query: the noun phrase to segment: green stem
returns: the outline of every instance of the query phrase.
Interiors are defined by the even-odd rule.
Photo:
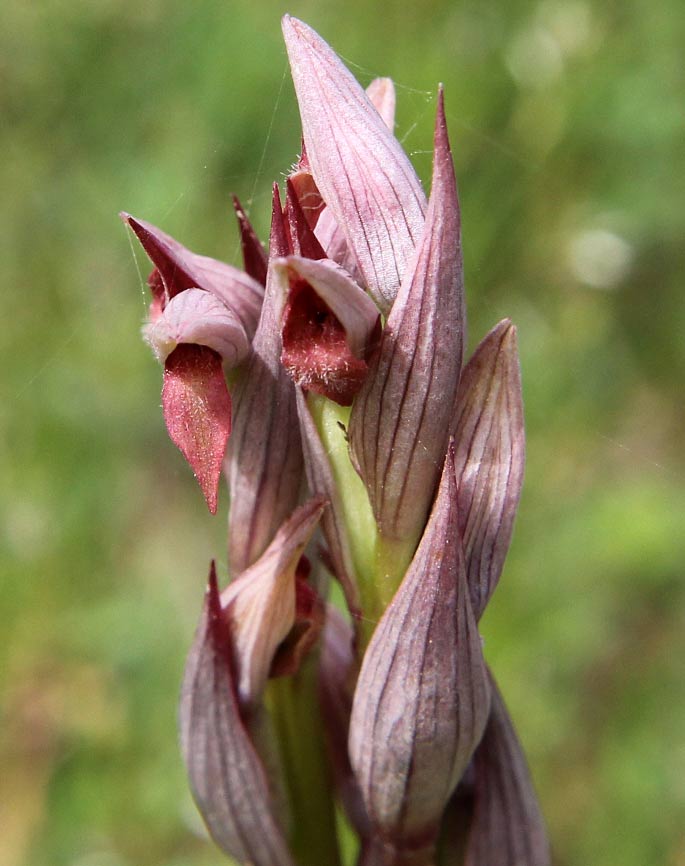
[[[323,726],[319,712],[316,682],[316,658],[310,655],[296,675],[269,680],[266,696],[279,746],[291,813],[290,846],[298,866],[340,866],[340,857],[337,838],[332,787],[324,749]]]
[[[361,626],[362,651],[368,643],[377,622],[393,596],[411,560],[415,547],[415,540],[396,541],[380,535],[365,487],[351,461],[346,435],[351,408],[341,406],[321,396],[308,394],[308,405],[329,459],[339,494],[364,616]]]

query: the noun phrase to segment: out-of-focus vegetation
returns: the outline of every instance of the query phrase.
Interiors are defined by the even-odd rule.
[[[166,439],[159,407],[160,370],[138,336],[146,307],[141,278],[149,269],[115,215],[123,208],[156,223],[198,251],[237,262],[237,240],[228,195],[236,191],[265,235],[271,181],[287,170],[299,148],[299,126],[278,23],[284,10],[305,18],[335,45],[363,82],[384,73],[398,81],[399,135],[427,180],[436,83],[443,80],[462,199],[471,345],[504,314],[519,325],[529,442],[526,484],[510,560],[484,624],[487,651],[527,747],[560,866],[672,866],[685,862],[685,624],[684,355],[685,120],[682,66],[685,20],[677,0],[659,2],[420,0],[413,4],[352,0],[346,3],[143,0],[7,0],[0,32],[0,280],[3,285],[0,518],[2,729],[0,748],[0,862],[6,866],[204,866],[222,859],[203,839],[177,755],[175,705],[184,656],[200,608],[208,559],[223,556],[224,517],[211,518],[181,457]]]

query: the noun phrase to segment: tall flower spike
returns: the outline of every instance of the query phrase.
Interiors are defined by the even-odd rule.
[[[485,727],[490,707],[490,690],[477,627],[471,608],[457,526],[456,479],[454,475],[453,450],[450,446],[434,508],[417,552],[395,596],[381,618],[365,654],[354,697],[349,740],[350,756],[373,827],[394,857],[389,863],[428,866],[432,859],[443,810],[473,754]]]
[[[286,15],[283,20],[283,30],[300,111],[307,154],[317,186],[343,232],[371,294],[385,313],[390,309],[423,226],[426,201],[420,182],[409,160],[362,88],[328,45],[305,23]]]
[[[280,363],[282,347],[280,324],[284,300],[270,268],[262,312],[251,355],[240,385],[235,394],[233,431],[228,450],[228,478],[232,499],[229,517],[229,565],[232,574],[239,574],[252,564],[266,548],[278,528],[297,505],[303,469],[301,446],[295,401],[295,387]],[[278,188],[274,185],[274,195],[270,244],[270,260],[288,255],[289,250]]]
[[[437,110],[432,188],[423,236],[385,326],[379,353],[354,403],[350,423],[351,455],[365,484],[381,534],[396,539],[418,539],[433,498],[452,420],[461,364],[465,313],[464,309],[459,207],[455,178],[445,120],[443,97],[440,89]]]
[[[515,327],[505,318],[484,338],[463,370],[459,389],[455,428],[455,467],[459,488],[459,520],[474,613],[479,620],[499,580],[509,546],[524,473],[525,444],[521,387]]]
[[[194,798],[213,839],[222,850],[239,861],[257,866],[294,866],[277,815],[263,765],[250,739],[241,717],[237,700],[235,676],[231,658],[231,630],[222,612],[214,564],[212,564],[203,614],[187,662],[180,707],[181,744]]]
[[[221,595],[222,606],[231,625],[232,641],[239,699],[243,707],[253,706],[260,700],[277,647],[286,637],[295,623],[296,605],[296,570],[300,559],[322,514],[324,503],[321,498],[315,498],[296,510],[281,527],[268,547],[256,562],[228,585]]]

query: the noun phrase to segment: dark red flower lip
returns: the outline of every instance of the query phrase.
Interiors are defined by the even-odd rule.
[[[342,268],[327,260],[313,260],[291,256],[274,262],[275,274],[287,299],[282,318],[282,363],[298,385],[327,397],[342,405],[350,405],[365,379],[368,368],[367,359],[379,334],[379,313],[373,302]]]

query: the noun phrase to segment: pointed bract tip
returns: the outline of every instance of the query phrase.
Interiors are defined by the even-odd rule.
[[[280,190],[278,183],[274,181],[272,192],[272,205],[271,224],[268,253],[269,260],[287,255],[291,252],[289,240],[287,233],[288,230],[285,222],[282,202]]]
[[[216,567],[216,562],[213,558],[211,561],[208,579],[207,591],[208,602],[210,610],[215,610],[220,609],[220,594],[218,584],[218,579]]]
[[[517,329],[509,317],[503,319],[495,325],[485,339],[495,340],[499,339],[500,349],[505,347],[515,349],[517,344]]]
[[[123,211],[118,214],[122,220],[136,235],[145,249],[145,238],[150,236],[150,232],[146,224],[129,213]]]
[[[506,335],[512,339],[516,339],[517,333],[517,329],[513,322],[509,318],[505,318],[499,323],[498,327],[501,326]]]
[[[146,231],[146,227],[142,221],[134,217],[132,214],[123,211],[119,213],[120,218],[137,234],[141,231]]]
[[[286,35],[290,32],[297,34],[304,32],[302,31],[312,30],[303,21],[289,14],[285,14],[282,18],[281,24],[283,33]]]
[[[454,459],[456,451],[455,439],[454,436],[450,436],[448,443],[447,453],[446,458],[443,469],[443,473],[450,468],[454,473]]]
[[[441,153],[451,154],[450,144],[448,135],[444,102],[444,91],[441,83],[438,89],[435,127],[434,136],[434,145],[436,156]]]
[[[329,504],[329,500],[324,495],[315,495],[294,512],[293,517],[297,522],[308,523],[317,520]]]

